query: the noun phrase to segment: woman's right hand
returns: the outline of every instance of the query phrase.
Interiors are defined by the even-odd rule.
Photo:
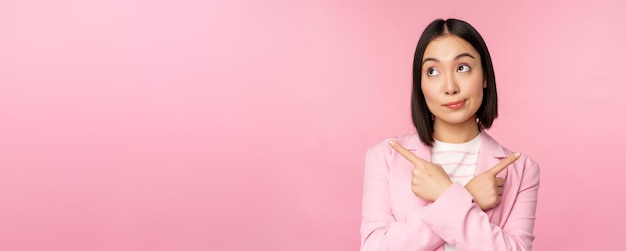
[[[451,180],[441,165],[435,164],[420,158],[399,144],[393,141],[388,142],[394,150],[395,150],[406,159],[411,162],[414,166],[412,173],[412,189],[415,195],[427,201],[434,201],[438,199],[441,194],[447,190],[452,184]]]

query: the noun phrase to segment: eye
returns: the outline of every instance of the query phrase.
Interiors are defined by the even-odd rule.
[[[471,68],[467,65],[460,65],[457,69],[458,72],[468,72],[470,69]]]
[[[427,71],[427,75],[432,76],[438,75],[439,73],[436,69],[432,68],[429,68]]]

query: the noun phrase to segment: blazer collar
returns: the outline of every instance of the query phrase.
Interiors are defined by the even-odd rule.
[[[499,163],[506,155],[504,148],[493,138],[483,131],[481,141],[481,146],[479,152],[477,165],[476,169],[475,176],[480,174],[490,169]],[[489,218],[491,222],[501,222],[502,213],[501,215],[502,208],[502,202],[495,207],[485,211]],[[497,177],[501,178],[506,180],[508,172],[506,169],[497,174]],[[495,211],[500,211],[500,213],[495,213]]]
[[[506,157],[505,151],[501,145],[487,133],[483,130],[481,133],[481,141],[479,153],[477,166],[475,174],[476,175],[480,174],[496,165],[501,159]],[[405,147],[412,151],[421,158],[428,161],[432,161],[431,154],[432,156],[431,148],[425,145],[420,141],[418,136],[415,134],[406,143]],[[498,177],[506,178],[506,172],[502,171],[498,176]]]
[[[490,169],[499,163],[501,159],[505,158],[506,156],[505,152],[502,146],[498,142],[485,132],[483,131],[481,135],[481,144],[479,152],[478,161],[476,170],[475,175],[480,174]],[[503,171],[497,175],[498,177],[505,178],[507,172]]]

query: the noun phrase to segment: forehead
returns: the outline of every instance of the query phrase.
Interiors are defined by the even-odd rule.
[[[469,53],[476,57],[476,59],[481,58],[479,54],[472,45],[465,40],[455,35],[443,35],[432,40],[427,46],[424,53],[424,58],[434,58],[443,61],[453,60],[456,56],[462,53]]]

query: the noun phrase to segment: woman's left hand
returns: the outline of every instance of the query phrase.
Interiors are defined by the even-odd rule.
[[[436,201],[439,197],[452,183],[449,177],[441,165],[434,164],[420,158],[399,144],[391,140],[389,143],[393,149],[414,165],[412,183],[412,189],[415,195],[427,201]]]
[[[490,169],[472,178],[465,186],[466,190],[471,194],[475,203],[484,211],[485,211],[494,207],[499,203],[500,203],[503,190],[504,179],[497,177],[497,174],[501,172],[514,162],[521,156],[518,152],[502,160],[496,165]]]

